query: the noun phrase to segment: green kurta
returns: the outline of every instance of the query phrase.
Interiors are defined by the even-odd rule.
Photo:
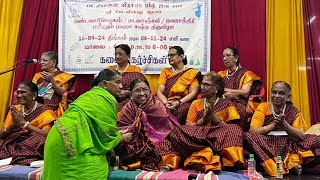
[[[56,179],[106,179],[108,175],[108,165],[106,157],[106,153],[113,149],[119,142],[122,137],[121,136],[116,125],[117,115],[117,104],[116,100],[109,92],[102,88],[96,86],[89,91],[82,95],[70,105],[69,109],[57,121],[48,134],[45,145],[44,160],[44,169],[43,176],[44,180]]]

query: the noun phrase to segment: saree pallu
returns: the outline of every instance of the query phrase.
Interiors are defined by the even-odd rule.
[[[116,149],[116,153],[120,155],[120,161],[124,169],[134,169],[141,168],[147,170],[151,170],[157,168],[161,158],[154,150],[154,144],[164,140],[173,128],[179,125],[177,120],[166,108],[161,101],[161,100],[154,96],[151,96],[147,102],[141,106],[138,106],[132,99],[127,103],[123,109],[120,117],[117,122],[118,127],[123,130],[128,128],[128,132],[133,132],[133,139],[129,142],[123,143]]]
[[[225,88],[236,89],[242,89],[243,86],[247,84],[251,86],[251,89],[249,95],[254,95],[259,94],[259,92],[262,86],[262,83],[261,78],[256,75],[252,72],[246,70],[242,68],[240,68],[230,77],[227,76],[227,70],[218,72],[218,73],[223,79],[225,86]],[[249,120],[251,117],[253,113],[254,109],[251,108],[253,107],[248,107],[248,98],[242,97],[238,98],[240,99],[230,100],[233,102],[237,109],[239,113],[241,118],[238,124],[244,131],[248,131],[250,126],[250,124]]]
[[[130,84],[134,79],[139,78],[146,78],[142,73],[138,72],[125,72],[121,74],[122,76],[122,84],[123,88],[121,89],[125,90],[130,91]],[[122,99],[118,99],[118,112],[121,112],[122,108],[126,105],[125,104],[129,102],[131,98],[131,95],[128,95]]]
[[[56,113],[59,118],[64,112],[67,108],[67,99],[62,98],[53,88],[51,83],[43,79],[42,78],[41,72],[35,74],[32,81],[33,82],[38,85],[39,91],[38,95],[44,99],[44,104],[50,107],[52,110],[57,111]],[[59,87],[62,87],[68,91],[73,89],[75,85],[75,78],[73,75],[60,71],[55,71],[53,75],[54,75],[54,79]]]
[[[35,132],[31,132],[20,127],[13,130],[11,134],[6,138],[0,141],[0,159],[4,159],[6,158],[13,157],[11,164],[18,164],[27,165],[34,161],[43,159],[43,152],[45,137]],[[33,112],[25,117],[26,121],[30,122],[30,124],[41,129],[51,129],[51,122],[56,119],[56,115],[52,110],[45,106],[40,106]],[[12,122],[12,116],[10,111],[5,121],[4,127],[8,127]],[[18,104],[17,109],[19,110],[22,108]]]
[[[201,72],[195,69],[191,68],[189,68],[170,77],[166,80],[165,88],[163,93],[165,97],[167,97],[168,101],[172,100],[172,101],[181,99],[185,96],[188,95],[189,88],[194,80],[197,79],[199,83],[200,82],[202,77],[201,76]],[[178,118],[181,125],[185,124],[187,116],[187,114],[191,104],[191,102],[185,102],[172,111],[173,115],[174,115]]]
[[[45,180],[56,179],[106,179],[108,175],[108,164],[106,154],[109,152],[119,143],[121,136],[116,125],[116,113],[117,103],[115,98],[106,90],[100,87],[96,86],[89,91],[85,93],[75,100],[64,114],[56,122],[48,134],[44,153],[45,159],[43,176]]]
[[[168,165],[172,169],[178,169],[180,159],[184,163],[184,167],[204,171],[217,170],[221,171],[222,166],[232,166],[238,163],[244,163],[242,143],[243,143],[243,133],[240,127],[234,124],[224,124],[213,127],[184,125],[174,128],[169,135],[167,139],[159,143],[156,149],[162,157],[162,164]]]
[[[320,137],[315,135],[310,135],[306,134],[303,140],[299,141],[293,139],[287,136],[272,136],[250,133],[244,133],[244,140],[246,147],[248,147],[250,151],[254,153],[257,160],[261,164],[265,171],[267,173],[271,176],[276,176],[276,166],[277,156],[279,155],[283,157],[283,174],[287,174],[289,169],[293,168],[293,167],[307,163],[313,160],[315,156],[319,156],[320,148]],[[302,116],[298,109],[292,105],[287,105],[285,112],[286,121],[295,128],[303,129],[302,125],[298,125],[304,123],[298,121],[303,121]],[[251,125],[259,124],[262,119],[263,121],[263,127],[272,123],[274,119],[270,109],[266,106],[267,102],[259,105],[257,111],[265,113],[265,117],[261,117],[255,114],[253,117]],[[278,126],[275,130],[284,130],[282,127]],[[256,123],[257,120],[259,123]]]

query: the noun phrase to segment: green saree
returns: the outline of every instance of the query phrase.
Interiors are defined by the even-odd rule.
[[[106,157],[106,154],[111,150],[119,143],[121,136],[116,125],[117,101],[108,91],[100,87],[96,86],[89,91],[82,95],[70,105],[69,109],[59,118],[48,134],[45,145],[44,158],[44,167],[43,178],[46,180],[55,179],[106,179],[108,175],[108,165]]]

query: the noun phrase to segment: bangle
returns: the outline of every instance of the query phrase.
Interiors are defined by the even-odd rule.
[[[267,128],[264,126],[263,127],[264,129],[267,134],[268,134]]]
[[[180,100],[178,100],[179,104],[179,107],[182,103],[182,101]]]
[[[27,121],[22,127],[24,129],[28,126],[30,122]]]

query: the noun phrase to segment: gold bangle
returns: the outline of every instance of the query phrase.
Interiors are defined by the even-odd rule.
[[[264,129],[267,134],[268,134],[267,128],[264,126],[263,127]]]

